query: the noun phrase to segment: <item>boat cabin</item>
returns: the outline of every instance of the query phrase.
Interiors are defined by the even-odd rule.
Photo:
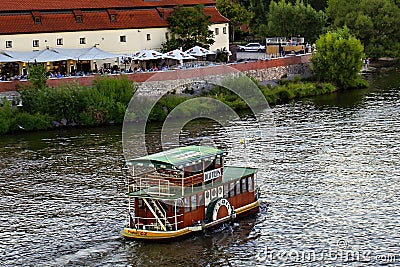
[[[256,168],[226,166],[224,162],[226,152],[216,148],[203,146],[185,146],[126,161],[131,171],[131,176],[128,180],[128,191],[129,207],[128,226],[120,233],[127,238],[167,238],[181,235],[216,225],[222,222],[234,219],[238,213],[242,213],[258,207],[258,202],[255,182]]]

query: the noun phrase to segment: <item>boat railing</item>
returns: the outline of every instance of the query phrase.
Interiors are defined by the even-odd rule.
[[[134,222],[134,226],[138,229],[145,230],[155,230],[162,231],[162,227],[161,226],[158,222],[156,218],[152,217],[140,217],[134,216],[136,217],[130,217],[132,218]],[[183,223],[183,219],[180,217],[183,217],[183,214],[178,214],[175,216],[166,217],[166,218],[169,222],[169,224],[174,228],[172,229],[177,229],[179,224]],[[172,219],[175,222],[171,223]]]
[[[164,179],[151,178],[135,177],[133,180],[132,184],[129,185],[129,193],[135,192],[138,191],[142,191],[142,190],[146,192],[146,194],[157,196],[170,196],[174,195],[171,191],[171,186],[169,181]]]
[[[196,174],[191,176],[185,177],[184,185],[187,186],[195,185],[198,184],[202,183],[204,179],[203,177],[203,173],[198,173],[200,174]]]

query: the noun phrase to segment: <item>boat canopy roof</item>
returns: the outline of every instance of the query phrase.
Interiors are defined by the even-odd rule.
[[[203,146],[185,146],[168,150],[150,155],[134,159],[130,159],[126,161],[126,165],[137,166],[146,166],[158,168],[175,169],[182,169],[185,167],[197,164],[207,160],[211,161],[215,159],[215,157],[220,157],[226,153],[224,151],[213,147]]]

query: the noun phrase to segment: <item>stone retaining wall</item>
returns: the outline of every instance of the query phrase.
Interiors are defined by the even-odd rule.
[[[311,74],[310,65],[311,54],[302,55],[280,58],[224,65],[211,66],[202,68],[189,69],[176,71],[136,73],[125,75],[131,80],[140,83],[141,87],[146,88],[147,94],[158,94],[165,92],[165,88],[172,90],[188,83],[197,82],[201,83],[205,80],[214,79],[222,79],[227,72],[227,68],[231,68],[233,73],[237,73],[241,72],[252,76],[260,82],[279,79],[285,74],[289,76],[293,75],[308,76]],[[47,84],[51,87],[59,86],[64,83],[68,83],[75,82],[81,85],[87,86],[91,85],[96,76],[87,76],[83,77],[72,77],[56,79],[48,79]],[[29,82],[27,81],[7,81],[5,82],[0,82],[0,92],[15,91],[19,85]],[[110,75],[110,77],[120,78],[120,75]],[[144,86],[143,82],[150,83]]]

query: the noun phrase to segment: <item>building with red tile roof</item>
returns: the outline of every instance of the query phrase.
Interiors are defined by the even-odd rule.
[[[45,49],[60,48],[73,49],[86,48],[95,46],[110,53],[129,54],[144,49],[160,50],[162,43],[166,41],[169,34],[167,18],[178,5],[193,6],[200,4],[204,6],[204,12],[211,17],[212,26],[210,28],[214,33],[215,42],[211,50],[229,48],[228,20],[217,11],[215,0],[71,0],[67,1],[57,0],[0,0],[0,51],[32,51]]]

